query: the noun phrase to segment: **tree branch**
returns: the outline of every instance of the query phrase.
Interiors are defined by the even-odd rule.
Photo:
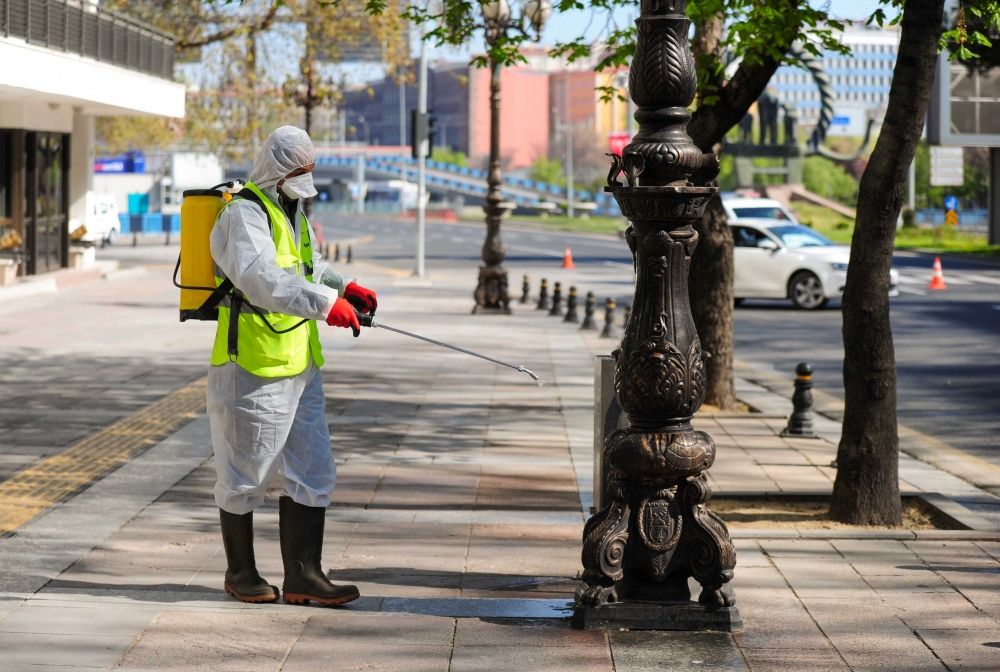
[[[257,25],[240,25],[225,29],[203,38],[192,40],[184,39],[178,40],[175,44],[176,50],[190,49],[204,46],[217,42],[226,40],[238,34],[243,33],[249,35],[267,30],[273,22],[279,8],[283,4],[281,0],[273,0],[268,12]]]
[[[687,129],[695,144],[705,152],[711,152],[714,145],[722,141],[726,133],[743,118],[751,106],[761,95],[780,64],[781,61],[766,54],[755,58],[745,57],[733,77],[717,93],[719,99],[712,104],[700,106],[693,115]],[[791,46],[789,42],[785,50]]]

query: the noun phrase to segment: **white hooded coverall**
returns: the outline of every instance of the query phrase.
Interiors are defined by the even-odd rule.
[[[216,505],[231,514],[246,514],[261,504],[273,477],[279,473],[287,493],[298,504],[314,507],[328,507],[336,476],[327,422],[321,372],[311,358],[308,368],[296,376],[265,378],[250,373],[234,362],[209,367],[207,405],[218,479],[215,489]],[[239,199],[224,209],[211,232],[210,247],[216,264],[253,305],[261,309],[324,322],[336,300],[352,280],[332,270],[319,256],[319,245],[313,245],[313,282],[281,269],[276,262],[276,250],[264,210],[255,203]],[[248,178],[275,204],[279,202],[276,184],[290,172],[316,162],[314,147],[308,135],[300,129],[284,125],[267,138]],[[316,195],[309,175],[296,178],[294,185],[299,195]],[[301,198],[293,227],[296,249],[301,238]],[[310,227],[311,241],[316,239]]]

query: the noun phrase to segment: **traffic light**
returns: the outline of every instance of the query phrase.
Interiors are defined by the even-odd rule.
[[[422,141],[427,140],[427,146],[426,155],[429,155],[433,146],[436,135],[435,125],[437,121],[437,116],[431,111],[421,114],[415,109],[411,111],[411,156],[416,159],[420,157],[420,149]]]
[[[438,120],[437,115],[432,110],[428,110],[426,117],[426,131],[428,143],[428,147],[427,151],[429,156],[433,151],[437,134],[436,124]]]
[[[417,110],[412,108],[410,115],[411,145],[411,154],[412,158],[416,159],[420,158],[420,150],[421,140],[426,133],[421,127],[421,123],[422,119]]]

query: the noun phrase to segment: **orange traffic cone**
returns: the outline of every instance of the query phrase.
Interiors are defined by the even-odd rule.
[[[561,266],[565,269],[574,269],[575,267],[572,257],[570,247],[566,247],[564,253],[563,265]]]
[[[944,281],[941,262],[939,257],[935,257],[932,279],[927,288],[929,290],[946,290],[947,287]]]

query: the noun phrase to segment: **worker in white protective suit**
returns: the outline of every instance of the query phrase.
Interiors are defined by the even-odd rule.
[[[245,186],[221,211],[209,240],[216,267],[216,283],[232,288],[219,307],[219,320],[208,379],[207,403],[218,478],[215,490],[228,566],[224,589],[244,602],[272,602],[280,593],[257,573],[253,548],[253,510],[264,501],[265,492],[277,475],[285,488],[279,500],[279,531],[284,568],[283,599],[295,603],[341,604],[360,597],[356,586],[335,586],[320,568],[325,516],[337,475],[326,418],[321,371],[323,360],[316,321],[360,332],[356,311],[375,313],[377,295],[322,263],[311,226],[303,213],[302,200],[316,195],[311,172],[315,164],[315,150],[307,133],[286,125],[267,137]]]

